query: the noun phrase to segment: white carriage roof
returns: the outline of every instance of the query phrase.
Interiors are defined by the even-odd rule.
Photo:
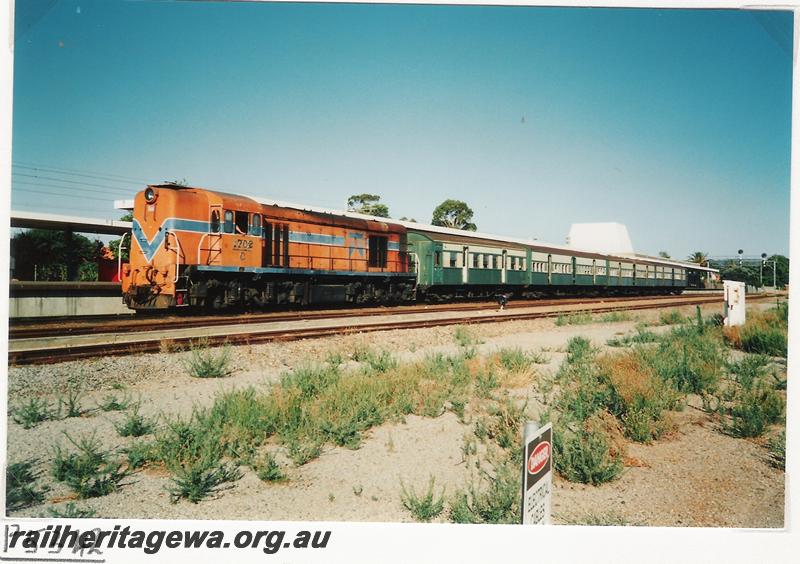
[[[566,254],[572,254],[576,252],[595,255],[603,255],[625,261],[640,260],[691,269],[716,272],[717,270],[704,267],[694,263],[689,263],[638,254],[630,255],[601,253],[596,251],[549,243],[531,239],[523,239],[485,233],[461,230],[415,222],[372,216],[353,212],[320,207],[255,196],[243,195],[263,205],[270,205],[317,213],[341,216],[404,226],[408,229],[425,232],[443,234],[467,238],[491,240],[551,250],[562,251]]]

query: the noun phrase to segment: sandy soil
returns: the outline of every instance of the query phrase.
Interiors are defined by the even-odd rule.
[[[117,493],[78,502],[79,507],[94,509],[100,517],[373,521],[414,521],[401,502],[401,486],[423,491],[432,475],[447,496],[463,487],[473,471],[462,457],[463,438],[473,430],[449,412],[435,419],[409,416],[404,423],[387,424],[371,430],[359,450],[327,447],[321,457],[301,467],[289,466],[289,481],[279,484],[265,484],[246,468],[244,477],[215,498],[199,503],[169,503],[168,476],[153,470],[131,475]],[[706,413],[690,406],[675,415],[676,432],[652,445],[629,444],[627,468],[619,480],[595,488],[555,479],[553,514],[556,523],[576,523],[613,518],[622,523],[671,526],[783,527],[784,473],[769,465],[765,448],[760,443],[722,435]],[[236,348],[234,354],[235,374],[223,380],[200,380],[189,377],[184,365],[186,353],[167,353],[74,362],[38,367],[12,367],[9,371],[9,402],[12,406],[31,396],[54,398],[75,383],[84,389],[83,407],[91,407],[110,394],[140,402],[142,414],[189,414],[193,405],[208,405],[219,391],[246,386],[264,386],[291,367],[335,353],[346,355],[360,345],[387,350],[407,361],[435,351],[456,352],[453,327],[440,327]],[[549,319],[478,325],[471,328],[482,342],[477,348],[481,355],[509,345],[544,354],[550,361],[536,368],[543,376],[556,370],[565,356],[562,350],[569,338],[581,334],[601,348],[609,338],[632,331],[637,322],[658,320],[657,311],[640,311],[634,321],[558,327]],[[122,447],[131,441],[118,436],[113,424],[123,415],[95,410],[88,417],[46,422],[27,430],[8,419],[8,461],[38,458],[46,475],[56,443],[66,444],[64,430],[74,437],[94,433],[107,448]],[[39,482],[51,485],[47,503],[19,511],[14,515],[39,516],[48,508],[63,506],[70,492],[44,475]],[[534,399],[533,385],[514,392]],[[704,306],[706,315],[719,311],[719,307]],[[536,416],[536,402],[530,402],[531,416]],[[669,328],[654,326],[651,330],[660,332]],[[693,306],[682,313],[693,314]]]

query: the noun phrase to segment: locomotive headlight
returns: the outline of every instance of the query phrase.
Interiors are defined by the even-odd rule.
[[[149,187],[145,190],[144,195],[146,202],[151,204],[155,202],[157,195],[155,191],[152,187]]]

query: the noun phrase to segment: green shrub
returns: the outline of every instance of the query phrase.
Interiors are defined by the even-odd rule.
[[[770,462],[773,466],[782,470],[785,470],[785,459],[786,437],[786,433],[784,429],[780,434],[773,437],[768,441],[767,445],[770,455]]]
[[[602,382],[609,388],[605,407],[621,421],[626,437],[638,442],[649,442],[659,437],[668,427],[664,414],[666,410],[673,409],[679,402],[679,395],[668,382],[659,378],[655,371],[637,351],[629,351],[601,357],[598,362]]]
[[[53,477],[57,480],[64,483],[81,499],[106,495],[117,490],[121,482],[127,475],[127,470],[123,469],[122,463],[112,457],[112,452],[101,450],[100,441],[96,439],[94,435],[82,438],[76,441],[66,434],[67,439],[75,447],[76,452],[66,453],[58,444],[55,448],[55,455],[52,468]]]
[[[230,366],[231,362],[231,351],[230,346],[225,345],[217,355],[212,348],[204,346],[193,346],[191,350],[191,355],[185,362],[187,370],[191,376],[199,378],[221,378],[230,375],[233,371]]]
[[[267,453],[266,455],[255,461],[253,467],[259,479],[266,482],[284,482],[287,478],[273,454]]]
[[[634,318],[632,314],[628,311],[614,311],[612,312],[606,313],[600,316],[600,321],[607,323],[630,321]]]
[[[322,443],[318,441],[301,442],[293,438],[286,438],[288,455],[297,466],[301,466],[314,459],[318,458],[322,451]]]
[[[557,326],[590,324],[594,321],[591,313],[587,312],[574,312],[576,313],[559,314],[555,323]]]
[[[281,376],[281,383],[284,388],[298,388],[302,397],[307,398],[319,395],[322,391],[326,390],[338,382],[341,376],[341,372],[338,365],[328,364],[327,365],[317,366],[306,365],[295,368],[292,372],[286,373]]]
[[[155,460],[157,457],[154,443],[152,443],[141,441],[135,441],[123,450],[127,457],[128,466],[132,469],[138,469]]]
[[[454,339],[459,346],[464,348],[474,346],[481,343],[473,329],[460,325],[455,328]]]
[[[85,412],[81,407],[81,394],[75,390],[70,390],[65,398],[63,397],[59,398],[58,414],[65,418],[81,417]]]
[[[769,358],[763,355],[747,355],[739,361],[728,363],[728,370],[734,377],[737,383],[746,389],[752,388],[753,384],[763,376],[766,367],[769,363]]]
[[[131,399],[127,397],[119,398],[112,394],[108,394],[97,404],[98,408],[105,412],[116,411],[122,411],[128,408],[132,403]]]
[[[380,353],[371,356],[368,361],[369,367],[373,370],[380,373],[384,373],[397,367],[399,362],[387,351],[381,351]]]
[[[680,326],[673,329],[661,338],[657,347],[648,349],[642,348],[638,352],[663,380],[670,381],[678,391],[700,394],[714,392],[723,373],[726,357],[719,334],[709,330],[701,333],[693,326]]]
[[[63,510],[56,508],[49,508],[48,513],[49,517],[56,518],[74,519],[87,518],[95,517],[96,510],[80,508],[73,502],[68,502]]]
[[[25,461],[9,464],[6,469],[6,511],[13,511],[44,502],[44,496],[49,488],[36,488],[34,484],[41,473],[36,467],[38,459],[29,459]]]
[[[115,428],[120,436],[127,437],[139,437],[143,435],[152,433],[155,426],[154,422],[146,418],[139,413],[139,407],[137,403],[131,413],[127,414],[121,423],[115,423]]]
[[[597,429],[578,428],[577,430],[563,429],[553,426],[553,462],[556,470],[569,481],[591,484],[595,485],[610,481],[619,477],[623,468],[621,456],[612,454],[606,436]]]
[[[628,526],[637,523],[632,523],[622,516],[612,512],[607,513],[589,513],[580,518],[567,520],[565,524],[573,525],[596,526]]]
[[[771,387],[758,383],[748,389],[742,388],[734,398],[730,407],[720,406],[720,412],[730,418],[730,422],[723,422],[723,430],[729,434],[739,437],[757,437],[762,435],[770,425],[781,421],[784,413],[785,403],[781,395]]]
[[[489,413],[491,417],[491,421],[487,428],[487,437],[495,441],[501,448],[508,450],[517,449],[521,448],[522,438],[522,430],[526,418],[525,411],[527,404],[520,406],[510,397],[506,397],[489,408]]]
[[[741,340],[742,348],[745,352],[762,354],[771,356],[782,357],[786,357],[788,348],[787,331],[785,327],[777,326],[769,326],[757,324],[745,324],[741,331]]]
[[[30,399],[25,403],[21,404],[12,408],[12,419],[26,429],[32,428],[45,421],[55,419],[56,414],[47,401],[35,397]]]
[[[449,518],[451,522],[458,523],[487,524],[519,524],[520,511],[521,474],[516,466],[512,464],[495,465],[492,475],[486,472],[482,472],[482,482],[488,482],[488,488],[481,488],[479,484],[472,480],[465,490],[459,490],[449,504]]]
[[[409,491],[401,481],[401,490],[402,488],[401,500],[405,508],[410,511],[417,521],[429,522],[434,518],[441,514],[444,508],[444,487],[442,493],[437,497],[434,492],[435,480],[431,475],[426,493],[421,497],[417,495],[412,487]]]
[[[635,334],[626,335],[620,338],[613,338],[608,340],[606,344],[613,347],[625,347],[637,344],[656,342],[660,339],[658,336],[652,332],[641,327],[637,327]]]
[[[666,311],[662,310],[659,315],[660,323],[663,325],[672,325],[681,324],[685,322],[685,318],[679,311],[675,310]]]
[[[486,398],[490,397],[493,390],[494,390],[500,385],[495,372],[489,368],[481,371],[476,375],[475,387],[476,393],[479,397]]]
[[[528,369],[533,362],[533,359],[527,354],[519,348],[502,348],[497,353],[497,357],[499,362],[503,368],[509,371],[518,372]]]
[[[591,342],[583,336],[577,336],[570,339],[567,344],[567,362],[571,364],[575,364],[592,358],[596,350],[591,346]]]
[[[235,466],[210,459],[199,459],[175,469],[174,474],[171,478],[172,486],[168,488],[172,503],[176,503],[181,499],[186,499],[192,503],[196,503],[221,490],[233,486],[228,483],[238,480],[242,475],[239,469]]]

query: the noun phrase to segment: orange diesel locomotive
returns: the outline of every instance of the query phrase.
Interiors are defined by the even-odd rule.
[[[131,308],[139,310],[192,306],[216,309],[233,306],[264,306],[272,304],[349,303],[391,303],[414,299],[414,277],[408,269],[405,227],[370,219],[286,208],[244,196],[170,184],[149,186],[135,196],[130,261],[123,269],[122,286],[125,303]]]

